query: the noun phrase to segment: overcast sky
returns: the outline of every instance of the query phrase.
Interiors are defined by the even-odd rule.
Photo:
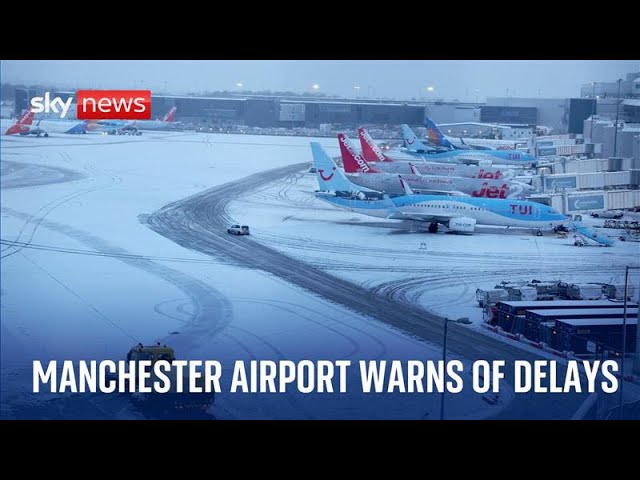
[[[592,81],[614,81],[630,72],[640,71],[640,60],[628,61],[505,61],[464,60],[444,61],[376,61],[370,60],[308,61],[232,60],[210,61],[58,61],[54,60],[32,61],[3,60],[0,75],[3,82],[52,85],[61,88],[73,88],[128,89],[147,88],[155,92],[168,92],[176,94],[217,90],[262,90],[304,92],[317,91],[330,95],[404,99],[423,98],[469,101],[483,100],[489,96],[548,97],[565,97],[580,96],[580,85]]]

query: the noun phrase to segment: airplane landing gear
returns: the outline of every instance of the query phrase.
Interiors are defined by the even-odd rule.
[[[429,227],[428,228],[428,232],[431,233],[437,233],[438,229],[438,223],[430,223]]]

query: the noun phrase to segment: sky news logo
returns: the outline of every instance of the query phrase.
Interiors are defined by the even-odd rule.
[[[151,90],[77,90],[76,95],[76,116],[78,120],[149,120],[151,116]],[[36,113],[58,114],[61,118],[65,118],[73,101],[71,97],[64,100],[59,97],[52,97],[47,91],[43,97],[33,97],[30,102],[32,111]]]

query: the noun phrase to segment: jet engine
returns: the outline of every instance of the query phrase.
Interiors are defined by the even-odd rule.
[[[476,225],[476,220],[471,218],[465,217],[457,217],[459,218],[454,218],[449,221],[448,227],[452,232],[469,233],[473,233]]]

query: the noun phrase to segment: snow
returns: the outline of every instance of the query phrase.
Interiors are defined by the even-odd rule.
[[[77,171],[83,175],[68,182],[2,190],[1,330],[2,392],[0,416],[4,418],[58,418],[70,414],[51,405],[52,395],[34,396],[31,392],[31,364],[33,360],[121,359],[134,343],[168,342],[175,347],[179,358],[222,360],[227,378],[236,359],[351,359],[355,365],[358,359],[439,359],[440,350],[388,326],[339,307],[261,271],[243,269],[183,248],[154,232],[141,221],[146,215],[173,201],[256,172],[311,159],[308,138],[149,132],[138,137],[92,135],[40,138],[2,137],[2,161]],[[372,285],[412,277],[421,282],[452,260],[446,258],[446,238],[440,247],[430,238],[427,252],[417,252],[418,238],[399,230],[361,225],[351,215],[314,202],[312,176],[304,176],[301,183],[294,177],[233,205],[232,217],[250,225],[256,238],[354,281]],[[280,395],[221,394],[216,397],[215,415],[220,418],[423,418],[437,418],[438,395],[365,395],[357,391],[357,366],[351,369],[350,393],[333,395],[288,393]],[[468,418],[491,414],[497,410],[469,392],[447,397],[447,417]],[[134,418],[119,402],[109,418]],[[332,153],[337,152],[334,139],[318,139]],[[0,180],[6,187],[20,171],[1,176]],[[460,239],[470,246],[474,237]],[[461,310],[467,298],[460,296]]]
[[[475,294],[476,288],[489,289],[502,281],[560,280],[571,283],[594,282],[618,283],[624,280],[624,266],[640,266],[638,243],[618,242],[612,247],[574,247],[572,236],[562,239],[549,232],[539,238],[532,230],[479,227],[474,235],[454,235],[442,232],[432,235],[419,231],[412,231],[413,225],[373,218],[336,208],[314,198],[313,193],[317,186],[314,174],[302,173],[290,178],[288,183],[278,184],[231,203],[230,217],[251,225],[254,237],[287,254],[294,256],[339,276],[400,299],[418,303],[431,312],[448,317],[469,317],[478,327],[482,320],[482,311],[477,305]],[[599,224],[585,218],[590,224]]]

